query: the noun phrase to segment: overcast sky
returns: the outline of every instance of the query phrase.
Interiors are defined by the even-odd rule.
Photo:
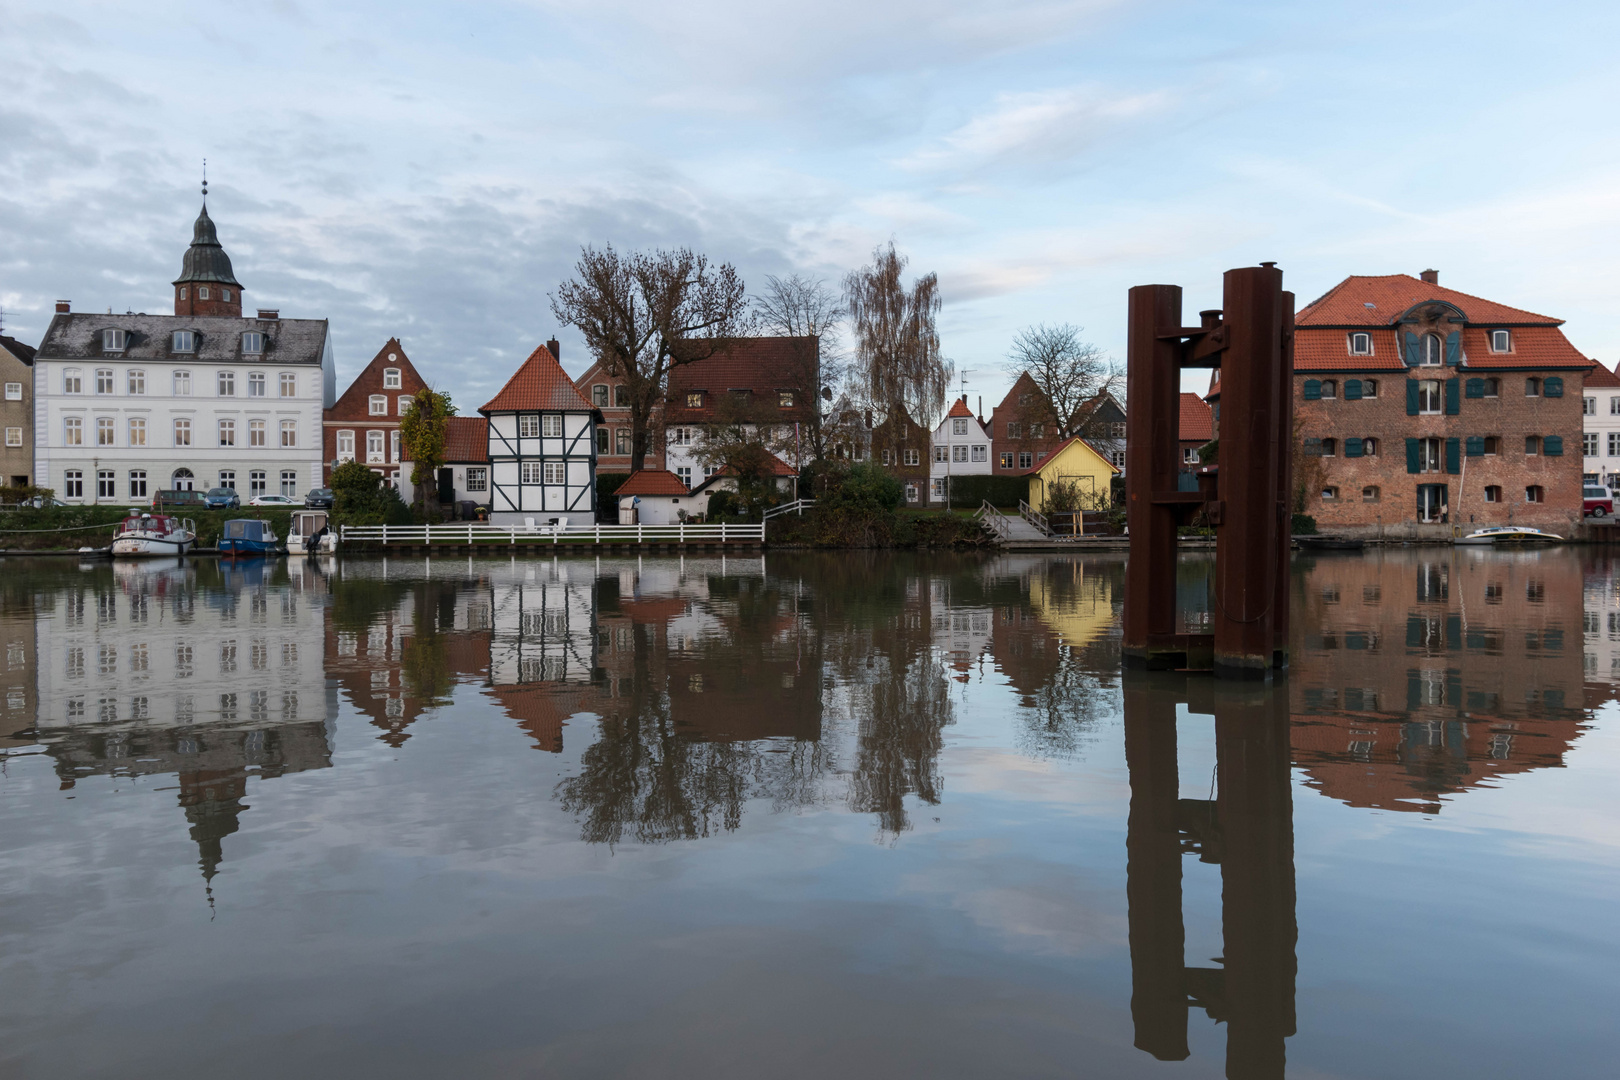
[[[1345,276],[1439,269],[1443,285],[1564,318],[1573,344],[1612,365],[1620,354],[1615,253],[1620,247],[1617,4],[1201,3],[1040,0],[763,3],[758,0],[535,0],[504,5],[307,2],[131,4],[9,0],[0,11],[6,70],[0,101],[0,302],[7,332],[37,344],[58,297],[83,310],[166,310],[197,208],[200,161],[209,159],[210,209],[251,306],[332,320],[343,383],[392,335],[465,412],[483,403],[536,344],[558,333],[570,371],[586,361],[578,336],[556,327],[547,299],[585,244],[688,245],[737,264],[751,285],[795,269],[836,282],[892,236],[918,271],[940,274],[944,348],[988,408],[1009,383],[1001,369],[1012,334],[1032,322],[1070,322],[1122,359],[1126,288],[1151,281],[1186,285],[1188,313],[1218,305],[1221,271],[1275,259],[1303,305]]]

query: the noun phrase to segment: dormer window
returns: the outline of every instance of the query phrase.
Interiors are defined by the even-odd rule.
[[[1420,365],[1425,366],[1441,366],[1443,362],[1443,345],[1439,336],[1435,334],[1425,334],[1421,341]]]
[[[189,354],[196,352],[197,335],[191,330],[181,330],[173,332],[172,339],[172,352]]]
[[[111,353],[121,352],[125,350],[127,341],[126,332],[121,329],[104,329],[102,333],[102,339],[103,351]]]
[[[1491,351],[1498,353],[1506,353],[1511,351],[1511,333],[1507,330],[1492,330],[1491,335]]]
[[[263,353],[264,336],[261,332],[251,331],[242,334],[242,353],[249,355],[255,355]]]
[[[1360,356],[1369,356],[1373,354],[1372,340],[1370,333],[1357,332],[1350,335],[1350,354]]]
[[[778,391],[778,403],[780,408],[792,408],[794,404],[794,394],[790,391]]]
[[[686,398],[686,406],[689,408],[701,408],[703,404],[703,395],[701,391],[687,393]]]
[[[401,369],[393,368],[386,368],[383,373],[384,383],[384,389],[398,389],[402,387]]]

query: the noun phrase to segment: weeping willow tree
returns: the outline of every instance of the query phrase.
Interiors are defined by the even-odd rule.
[[[858,391],[875,411],[886,417],[902,411],[926,430],[932,430],[941,419],[954,367],[942,356],[936,321],[941,305],[937,277],[933,272],[916,279],[908,288],[902,278],[908,261],[892,243],[874,250],[872,263],[846,276],[845,297],[853,337],[855,380]]]

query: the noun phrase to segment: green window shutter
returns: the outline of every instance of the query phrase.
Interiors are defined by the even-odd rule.
[[[1554,376],[1545,379],[1543,385],[1543,396],[1548,397],[1563,397],[1564,386],[1562,378]]]
[[[1346,458],[1363,456],[1363,442],[1361,438],[1355,437],[1349,437],[1344,440],[1344,454]]]
[[[1456,331],[1452,331],[1445,338],[1445,364],[1455,367],[1460,363],[1460,334]]]
[[[1407,437],[1405,441],[1406,447],[1406,465],[1408,474],[1417,474],[1420,468],[1419,455],[1419,442],[1417,438]]]
[[[1466,438],[1465,450],[1466,448],[1466,456],[1474,457],[1483,456],[1484,452],[1483,447],[1485,439],[1481,436],[1470,436]]]
[[[1407,415],[1415,416],[1419,414],[1419,385],[1417,380],[1409,379],[1406,382],[1406,409]]]
[[[1408,367],[1420,367],[1420,344],[1418,336],[1412,332],[1406,332],[1404,336],[1406,362]]]
[[[1477,378],[1470,378],[1466,381],[1465,394],[1466,397],[1472,399],[1482,399],[1484,396],[1484,383],[1483,379]]]
[[[1445,445],[1446,470],[1450,474],[1458,474],[1460,470],[1460,447],[1458,438],[1447,438]]]
[[[1452,378],[1445,381],[1445,415],[1458,415],[1460,411],[1459,390],[1459,379]]]
[[[1347,379],[1344,384],[1344,398],[1347,400],[1360,400],[1362,397],[1362,384],[1360,379]]]
[[[1445,626],[1445,637],[1447,649],[1451,651],[1460,651],[1462,647],[1462,630],[1461,619],[1460,615],[1447,615]],[[1460,698],[1448,696],[1448,701],[1456,701]]]
[[[1303,385],[1303,399],[1309,401],[1319,400],[1321,396],[1321,381],[1313,379],[1307,379]]]
[[[1425,632],[1424,622],[1420,617],[1409,616],[1407,621],[1406,644],[1407,648],[1423,648]]]
[[[1556,436],[1550,435],[1545,437],[1542,442],[1543,454],[1547,456],[1562,456],[1563,452],[1563,440],[1561,436]]]

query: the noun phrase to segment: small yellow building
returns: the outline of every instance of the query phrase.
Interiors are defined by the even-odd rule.
[[[1101,510],[1111,505],[1111,479],[1119,471],[1105,457],[1082,438],[1074,436],[1025,474],[1029,487],[1027,501],[1034,512],[1046,514],[1055,504],[1058,510]]]

